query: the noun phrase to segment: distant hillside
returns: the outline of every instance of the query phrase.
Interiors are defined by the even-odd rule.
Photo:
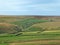
[[[9,23],[19,21],[30,18],[43,20],[51,20],[56,21],[60,21],[60,16],[0,16],[0,22],[8,22]]]
[[[59,29],[60,25],[59,26],[60,23],[60,16],[0,16],[0,33],[15,33],[21,31],[21,27],[23,31],[24,30],[28,29],[30,31],[34,30],[33,31],[39,30],[37,31],[42,30],[46,30],[44,29],[48,30],[53,29],[57,29],[58,28],[59,31],[60,27]],[[34,25],[36,26],[31,26]],[[44,23],[43,24],[43,22],[44,22]],[[38,24],[37,25],[37,23],[38,23]],[[55,26],[54,27],[54,25],[55,25]],[[45,29],[45,27],[46,27],[46,28]],[[49,28],[51,29],[48,29]],[[56,27],[56,26],[57,26],[57,27]]]
[[[60,21],[60,16],[34,16],[34,18],[39,19],[48,20],[59,21]]]

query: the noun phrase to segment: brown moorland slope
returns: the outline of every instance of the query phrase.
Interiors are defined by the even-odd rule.
[[[15,33],[21,31],[21,30],[17,25],[6,23],[0,23],[0,33]]]

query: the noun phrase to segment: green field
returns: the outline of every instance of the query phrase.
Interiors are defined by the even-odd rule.
[[[51,17],[49,17],[49,19],[45,19],[48,17],[44,17],[40,18],[42,17],[38,18],[33,16],[28,17],[30,16],[4,16],[0,17],[0,45],[60,45],[60,22],[59,21],[55,21],[59,19],[52,17],[54,18],[53,19],[56,19],[54,20],[49,20],[52,19]]]
[[[28,43],[32,45],[33,44],[37,45],[37,44],[34,44],[38,42],[41,42],[41,41],[47,41],[47,45],[49,40],[49,43],[53,43],[54,45],[55,43],[59,43],[58,41],[60,41],[60,34],[59,34],[60,32],[59,31],[58,32],[53,32],[53,31],[50,32],[48,31],[48,32],[37,33],[37,32],[23,32],[23,34],[18,36],[13,36],[13,37],[0,37],[0,43],[9,43],[10,44],[11,43],[12,44],[12,43],[18,43],[19,44],[20,43],[20,45],[24,45],[25,43],[23,44],[23,42],[26,42],[26,45],[28,45]],[[53,43],[55,39],[57,42]],[[37,41],[34,43],[34,41]],[[52,40],[52,42],[50,40]],[[30,41],[31,43],[29,43]],[[38,43],[39,45],[40,43]],[[31,41],[33,41],[31,42]],[[28,42],[28,43],[27,42]],[[33,42],[33,43],[32,43]],[[22,43],[22,44],[21,44]],[[31,44],[32,43],[32,44]],[[43,44],[43,43],[42,44]]]

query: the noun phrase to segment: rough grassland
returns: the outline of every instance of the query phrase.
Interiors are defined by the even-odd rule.
[[[35,27],[39,27],[46,28],[48,30],[60,30],[60,22],[44,22],[46,23],[42,23],[38,24],[40,23],[33,25]]]

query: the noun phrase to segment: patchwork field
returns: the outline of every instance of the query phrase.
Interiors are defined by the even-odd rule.
[[[60,45],[60,17],[56,16],[57,17],[53,16],[0,16],[0,45]]]

